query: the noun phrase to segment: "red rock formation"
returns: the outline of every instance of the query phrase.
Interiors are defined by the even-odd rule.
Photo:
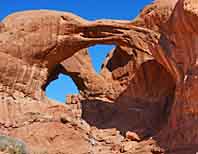
[[[73,56],[69,58],[62,62],[62,66],[64,67],[61,72],[68,75],[73,79],[77,86],[80,91],[80,92],[83,97],[91,99],[92,98],[97,99],[95,98],[102,99],[107,99],[111,102],[114,98],[116,94],[112,86],[113,86],[112,82],[108,82],[103,76],[97,74],[92,66],[92,62],[87,50],[83,50],[81,51],[80,51]]]
[[[47,153],[51,154],[70,153],[80,154],[87,153],[101,154],[112,153],[136,153],[140,154],[147,153],[176,153],[193,154],[198,151],[198,126],[197,121],[198,115],[197,92],[197,34],[198,2],[191,0],[157,0],[143,10],[137,18],[132,21],[100,20],[91,22],[69,13],[53,11],[31,11],[16,13],[5,18],[0,25],[0,123],[0,134],[18,138],[24,141],[30,153]],[[67,105],[57,103],[46,98],[44,90],[49,83],[56,78],[59,73],[70,75],[77,85],[81,94],[74,96],[68,96]],[[92,68],[91,61],[86,48],[96,44],[113,44],[118,46],[109,53],[102,67],[100,74],[96,74]],[[138,135],[138,141],[130,141],[127,132]]]

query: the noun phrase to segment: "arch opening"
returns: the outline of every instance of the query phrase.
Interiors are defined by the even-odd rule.
[[[89,47],[89,54],[91,58],[93,67],[95,69],[96,73],[99,73],[101,69],[103,63],[109,52],[111,52],[114,47],[115,49],[115,45],[103,45],[99,44],[94,46]]]
[[[65,74],[64,71],[64,67],[60,64],[59,63],[49,75],[46,84],[42,87],[45,92],[47,97],[51,99],[55,100],[62,103],[66,103],[66,96],[70,94],[78,94],[79,92],[77,87],[75,83],[70,76]]]
[[[77,88],[71,77],[70,77],[67,75],[61,73],[59,74],[57,79],[49,83],[49,84],[46,88],[46,96],[51,99],[55,100],[59,102],[66,103],[66,96],[69,94],[77,94],[79,93]]]
[[[79,94],[79,91],[82,91],[90,88],[83,84],[85,84],[83,80],[84,76],[83,77],[83,72],[87,67],[87,71],[91,71],[87,74],[89,74],[93,73],[90,68],[91,66],[97,75],[100,71],[103,63],[105,60],[108,54],[115,46],[116,45],[97,45],[90,47],[88,51],[84,49],[75,54],[71,57],[67,59],[60,64],[56,65],[53,70],[49,73],[48,78],[46,83],[43,87],[43,89],[46,93],[46,96],[51,99],[56,100],[60,102],[65,102],[66,100],[66,95]],[[90,58],[90,63],[86,61],[88,60],[89,62],[89,56]],[[84,77],[90,77],[88,76],[90,75],[86,76]],[[86,68],[81,68],[84,67]]]

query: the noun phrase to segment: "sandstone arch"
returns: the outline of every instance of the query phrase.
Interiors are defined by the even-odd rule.
[[[155,133],[154,135],[162,146],[167,148],[169,153],[178,152],[196,152],[198,141],[197,108],[197,61],[197,2],[192,0],[175,0],[170,2],[167,0],[157,0],[151,5],[145,8],[135,20],[131,21],[101,20],[91,22],[80,18],[72,14],[54,11],[32,11],[17,13],[7,17],[0,25],[0,95],[1,99],[0,108],[0,133],[20,138],[24,140],[31,149],[46,147],[50,154],[60,152],[70,152],[76,149],[75,153],[90,152],[90,148],[96,148],[92,145],[100,142],[91,140],[86,134],[90,134],[90,126],[86,125],[82,125],[81,112],[75,115],[68,106],[58,104],[53,101],[46,99],[43,88],[55,67],[64,60],[83,49],[95,44],[116,44],[117,48],[109,55],[104,63],[103,69],[97,81],[103,83],[113,83],[105,85],[102,94],[98,95],[101,100],[105,98],[112,103],[129,85],[129,80],[131,80],[144,63],[154,59],[157,64],[167,71],[171,78],[171,88],[176,86],[175,92],[175,97],[167,125],[161,129],[159,134]],[[71,147],[67,147],[56,143],[65,143],[64,141],[69,139],[71,132],[75,134],[73,137],[78,141],[79,149],[72,148],[77,144],[73,142]],[[126,54],[126,59],[128,63],[113,63],[112,60],[116,52]],[[92,86],[87,86],[85,93],[89,97]],[[156,149],[148,148],[147,151],[156,153]],[[131,72],[129,63],[134,64],[134,68]],[[80,108],[78,103],[72,105],[76,108]],[[46,127],[50,133],[43,133]],[[51,145],[58,147],[58,149],[53,149]],[[113,64],[108,69],[109,63]],[[78,97],[74,102],[79,102]],[[75,120],[64,118],[71,117]],[[85,140],[84,134],[89,139]],[[122,139],[119,138],[119,146]],[[113,135],[119,137],[116,133]],[[185,150],[182,148],[185,144]],[[47,149],[41,149],[42,152]],[[94,80],[89,83],[96,82]]]

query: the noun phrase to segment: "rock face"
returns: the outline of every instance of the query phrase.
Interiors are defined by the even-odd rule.
[[[40,154],[95,154],[118,153],[157,154],[163,153],[176,154],[195,154],[198,150],[198,124],[197,67],[198,33],[197,29],[198,9],[198,2],[191,0],[157,0],[150,5],[144,8],[138,17],[131,21],[106,20],[88,21],[72,14],[63,12],[45,10],[20,12],[6,17],[0,24],[0,134],[0,152],[8,153],[10,145],[20,146],[21,153]],[[80,91],[80,95],[68,95],[66,105],[48,99],[45,95],[45,89],[50,82],[56,79],[60,72],[71,76]],[[94,71],[87,48],[96,44],[115,44],[116,48],[108,54],[99,74]]]
[[[88,50],[84,49],[84,50],[78,52],[71,57],[62,62],[62,66],[63,68],[61,72],[67,75],[71,76],[71,77],[75,82],[77,86],[80,91],[81,95],[87,98],[92,99],[90,98],[96,99],[96,98],[100,99],[104,98],[102,99],[108,98],[110,102],[115,96],[116,98],[115,88],[119,88],[115,86],[110,82],[109,82],[102,76],[97,74],[93,68],[91,58],[89,57]]]

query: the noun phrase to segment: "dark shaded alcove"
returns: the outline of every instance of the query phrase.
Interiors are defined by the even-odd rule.
[[[174,101],[175,91],[175,82],[170,73],[160,64],[154,60],[149,60],[141,65],[137,72],[135,76],[130,82],[129,86],[122,92],[118,98],[114,103],[110,103],[98,100],[86,101],[82,103],[83,113],[83,119],[87,121],[90,125],[95,126],[102,129],[109,128],[117,128],[124,136],[127,131],[134,131],[138,133],[142,134],[146,137],[155,135],[167,122]]]

